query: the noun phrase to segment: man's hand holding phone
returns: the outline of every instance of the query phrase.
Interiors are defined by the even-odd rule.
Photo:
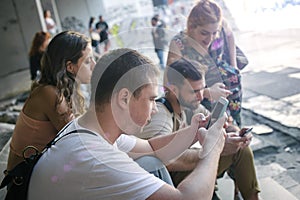
[[[252,128],[242,128],[240,131],[232,132],[227,133],[227,135],[225,145],[223,150],[222,153],[223,156],[230,155],[235,153],[240,149],[247,147],[250,143],[252,139],[252,135],[251,132]]]
[[[245,136],[253,130],[252,126],[251,128],[243,128],[239,131],[239,135],[240,137],[244,137]]]

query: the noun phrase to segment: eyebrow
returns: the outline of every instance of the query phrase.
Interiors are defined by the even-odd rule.
[[[213,32],[212,32],[202,29],[201,32],[205,34],[214,34],[218,32],[220,30],[217,30]]]
[[[191,90],[195,93],[205,89],[207,87],[202,87],[201,89],[193,90]]]
[[[209,31],[202,29],[201,32],[206,33],[211,33]]]

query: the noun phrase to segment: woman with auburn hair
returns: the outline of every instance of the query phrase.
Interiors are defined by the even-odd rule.
[[[242,96],[241,83],[239,70],[236,66],[236,57],[234,37],[232,31],[222,15],[221,7],[213,1],[207,0],[200,0],[192,9],[187,20],[187,30],[179,33],[173,38],[171,42],[167,61],[169,65],[183,56],[201,63],[208,66],[208,70],[205,77],[208,88],[205,91],[204,95],[205,99],[202,103],[207,109],[212,110],[212,103],[218,100],[221,96],[226,97],[229,101],[228,113],[230,119],[233,119],[236,125],[241,126],[241,116],[240,118]],[[224,60],[222,56],[224,49],[224,40],[228,41],[228,50],[230,54],[230,61]]]
[[[37,79],[39,79],[38,74],[40,73],[41,69],[41,59],[46,49],[51,38],[51,34],[47,32],[39,31],[41,32],[37,32],[34,37],[32,43],[29,53],[30,68],[31,80],[33,81]]]
[[[63,127],[76,116],[84,112],[84,99],[79,90],[80,83],[90,83],[91,75],[95,65],[93,58],[91,43],[89,38],[79,33],[71,31],[66,31],[56,35],[49,44],[42,59],[41,79],[33,83],[28,99],[27,99],[19,116],[13,133],[10,145],[10,149],[7,166],[7,170],[10,170],[23,160],[22,154],[25,147],[30,146],[36,147],[38,151],[42,151],[45,146],[49,142],[55,137],[59,130]]]
[[[228,115],[233,118],[238,126],[242,126],[240,122],[241,100],[242,96],[239,71],[236,66],[235,56],[235,46],[232,32],[222,15],[222,11],[218,4],[211,0],[200,0],[191,10],[187,20],[187,29],[179,33],[172,38],[169,48],[169,52],[167,60],[167,66],[183,57],[192,60],[197,61],[208,68],[205,75],[205,79],[207,86],[204,92],[205,99],[201,102],[210,112],[212,110],[212,106],[220,97],[224,97],[229,100]],[[227,171],[233,172],[231,177],[234,179],[236,186],[236,195],[240,191],[244,199],[258,199],[259,188],[254,163],[253,153],[251,149],[248,145],[242,148],[237,148],[236,151],[230,150],[230,146],[238,143],[236,142],[242,138],[237,136],[231,136],[226,139],[225,146],[223,152],[229,151],[228,155],[221,155],[219,162],[218,173],[219,177]],[[230,60],[224,60],[222,56],[224,45],[224,40],[228,41],[228,47],[230,54]],[[168,80],[164,76],[164,85],[168,85]]]

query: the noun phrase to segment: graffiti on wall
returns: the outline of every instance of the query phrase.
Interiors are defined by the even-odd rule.
[[[70,17],[66,17],[62,22],[62,29],[65,30],[71,30],[76,31],[81,33],[85,33],[87,28],[85,26],[82,21],[83,20],[77,19],[77,18],[73,16],[68,16]]]

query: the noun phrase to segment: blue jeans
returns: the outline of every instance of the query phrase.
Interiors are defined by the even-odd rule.
[[[159,59],[159,63],[161,68],[164,69],[165,68],[164,63],[164,59],[163,50],[161,49],[155,49],[155,51]]]
[[[173,186],[173,183],[169,173],[167,169],[161,161],[157,158],[153,156],[144,156],[135,160],[140,166],[150,173],[164,181],[169,184]]]

